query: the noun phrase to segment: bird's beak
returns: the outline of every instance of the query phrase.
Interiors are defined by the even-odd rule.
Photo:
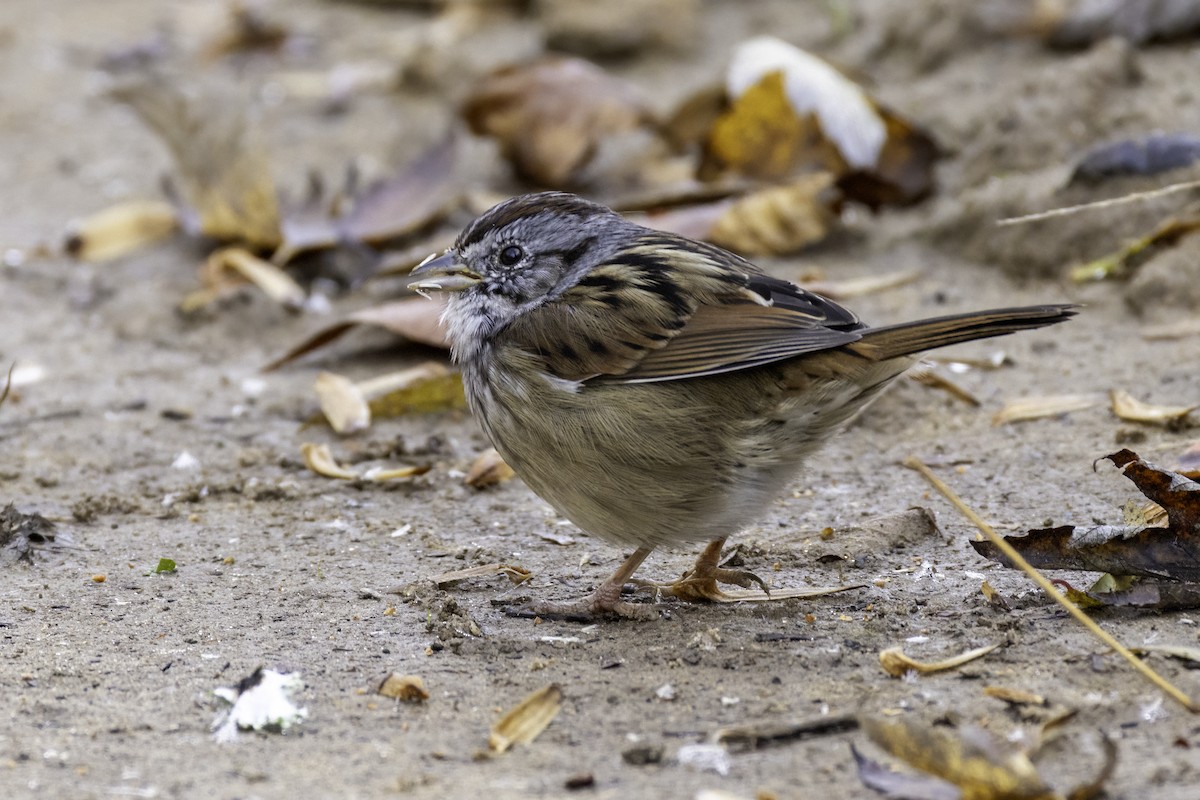
[[[409,285],[418,292],[431,291],[457,292],[467,289],[479,282],[481,277],[459,261],[456,255],[451,249],[440,256],[435,257],[431,256],[415,268],[410,274],[414,280]]]

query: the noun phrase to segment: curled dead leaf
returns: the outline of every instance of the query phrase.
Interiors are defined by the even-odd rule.
[[[327,444],[305,443],[301,444],[301,452],[305,465],[313,472],[324,477],[346,480],[354,480],[359,477],[358,473],[337,464]]]
[[[1026,690],[1009,687],[997,686],[986,686],[983,690],[984,696],[995,698],[1011,705],[1025,705],[1046,706],[1047,702],[1045,697]]]
[[[999,643],[974,649],[950,658],[934,662],[923,662],[912,659],[906,655],[900,647],[886,649],[879,654],[880,666],[890,675],[894,677],[901,677],[911,671],[920,674],[926,674],[956,668],[986,655],[999,647]]]
[[[1007,402],[1004,407],[994,414],[992,420],[993,426],[1057,416],[1074,411],[1086,409],[1097,405],[1100,401],[1097,396],[1082,394],[1070,394],[1053,396],[1031,397]]]
[[[503,154],[520,175],[549,188],[570,186],[587,166],[602,141],[640,128],[650,117],[646,105],[633,86],[609,75],[595,65],[578,58],[548,57],[527,65],[505,67],[489,75],[469,94],[461,113],[474,133],[496,138]]]
[[[247,282],[253,284],[273,300],[290,310],[302,309],[307,296],[305,290],[289,275],[273,263],[266,261],[239,247],[227,247],[213,252],[206,260],[200,270],[204,287],[188,294],[180,304],[180,310],[186,313],[194,312],[235,291]]]
[[[471,465],[464,480],[465,484],[477,489],[493,486],[511,479],[516,474],[513,470],[503,459],[495,448],[490,448],[479,455]]]
[[[438,362],[428,362],[420,366],[383,376],[363,383],[360,387],[369,399],[370,412],[374,418],[390,418],[408,414],[431,413],[466,409],[466,401],[461,375]]]
[[[120,203],[97,212],[71,225],[66,236],[65,249],[68,254],[83,261],[100,262],[116,259],[170,236],[178,230],[179,220],[175,208],[163,200],[139,200]]]
[[[1160,425],[1173,429],[1186,426],[1189,422],[1188,417],[1200,405],[1184,406],[1159,406],[1140,401],[1124,390],[1115,389],[1110,391],[1111,408],[1114,414],[1122,420]]]
[[[377,688],[377,693],[383,696],[410,703],[421,703],[429,699],[430,694],[426,689],[422,678],[415,675],[399,675],[395,673],[389,673]]]
[[[488,741],[489,749],[498,754],[504,753],[514,744],[529,744],[550,724],[560,711],[563,694],[558,684],[551,684],[530,694],[508,712],[492,727]]]

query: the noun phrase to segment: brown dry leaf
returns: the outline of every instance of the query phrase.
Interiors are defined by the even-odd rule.
[[[1047,705],[1046,697],[1021,689],[999,686],[986,686],[983,690],[984,696],[995,698],[1011,705],[1030,705],[1043,706]]]
[[[860,722],[871,741],[893,756],[913,767],[950,783],[961,790],[961,797],[979,800],[1054,798],[1053,791],[1042,779],[1027,753],[1001,742],[981,728],[967,727],[955,733],[934,728],[925,728],[912,721],[902,719],[886,721],[868,718]]]
[[[601,142],[617,134],[631,132],[643,126],[650,118],[646,105],[633,86],[604,72],[601,68],[582,59],[550,56],[526,65],[505,67],[489,75],[469,94],[461,113],[474,133],[497,138],[502,153],[521,176],[548,187],[569,187],[587,166]]]
[[[1116,764],[1116,749],[1111,740],[1103,736],[1104,760],[1091,782],[1058,792],[1042,778],[1032,759],[1033,753],[1006,743],[982,728],[967,725],[955,731],[923,726],[908,720],[883,720],[867,718],[859,722],[872,742],[891,755],[927,774],[918,776],[898,772],[861,754],[852,747],[861,782],[888,798],[912,800],[1089,800],[1100,795]]]
[[[529,744],[545,729],[560,711],[563,694],[558,684],[551,684],[530,694],[501,718],[492,728],[488,740],[489,748],[497,754],[505,753],[513,744]]]
[[[532,578],[532,571],[519,566],[501,563],[494,563],[440,573],[428,579],[441,588],[451,586],[461,581],[479,577],[486,577],[498,574],[504,574],[516,586]]]
[[[921,674],[926,674],[953,669],[980,658],[998,648],[1000,644],[995,644],[974,649],[950,658],[934,662],[923,662],[912,659],[903,653],[902,648],[898,647],[886,649],[879,654],[880,666],[890,675],[894,677],[901,677],[911,671]]]
[[[1173,598],[1179,592],[1196,597],[1200,577],[1200,483],[1143,461],[1132,451],[1122,450],[1106,457],[1121,469],[1143,494],[1166,510],[1167,527],[1153,527],[1104,525],[1087,528],[1068,526],[1030,531],[1024,535],[1004,538],[1033,565],[1045,569],[1071,569],[1107,573],[1118,576],[1140,576],[1186,582],[1181,584],[1158,584],[1141,581],[1134,587],[1108,593],[1088,593],[1092,598],[1109,604],[1114,599],[1147,601],[1129,604],[1144,605]],[[972,541],[972,546],[984,556],[1007,566],[1012,566],[990,542]]]
[[[1140,401],[1124,390],[1115,389],[1110,391],[1111,408],[1114,414],[1122,420],[1160,425],[1173,430],[1189,425],[1188,414],[1200,407],[1200,405],[1184,406],[1159,406]]]
[[[301,444],[301,452],[305,465],[313,472],[324,477],[346,480],[355,480],[360,477],[357,472],[338,465],[327,445],[307,442]]]
[[[186,207],[182,216],[184,227],[214,239],[244,243],[253,249],[277,247],[281,238],[278,203],[265,146],[248,116],[246,101],[212,85],[185,87],[157,74],[145,74],[116,86],[112,96],[132,107],[145,124],[159,135],[174,159]]]
[[[773,37],[759,37],[743,43],[736,51],[726,77],[727,108],[711,125],[699,174],[706,179],[731,172],[772,181],[814,168],[833,172],[844,195],[873,206],[910,203],[925,197],[933,188],[932,168],[940,152],[931,137],[890,110],[883,108],[854,83],[821,59]],[[685,104],[672,121],[672,137],[688,137],[711,104],[707,93]]]
[[[999,608],[1005,611],[1012,611],[1011,607],[1007,599],[986,580],[981,583],[981,592],[989,604],[994,607]]]
[[[102,262],[116,259],[170,236],[179,229],[179,220],[175,208],[169,203],[159,200],[138,200],[120,203],[97,212],[71,225],[66,235],[65,250],[71,257],[90,262]]]
[[[1100,400],[1097,396],[1081,394],[1033,397],[1010,401],[992,417],[993,426],[1058,416],[1074,411],[1086,409],[1099,404]]]
[[[354,311],[342,320],[322,329],[274,361],[264,367],[263,371],[272,371],[340,338],[349,331],[361,325],[371,325],[381,327],[415,342],[441,348],[449,347],[440,321],[445,301],[421,298],[412,298]]]
[[[733,201],[715,221],[705,238],[722,247],[747,256],[766,256],[791,254],[824,239],[838,218],[836,210],[837,200],[831,191],[832,177],[829,173],[818,173],[802,177],[784,186],[773,187],[752,192]]]
[[[239,247],[226,247],[213,252],[200,268],[202,288],[189,293],[180,303],[180,310],[185,313],[194,312],[236,291],[247,282],[256,286],[273,300],[290,310],[296,310],[303,307],[307,295],[304,289],[289,275],[273,263],[266,261]]]
[[[399,675],[395,673],[389,673],[378,686],[376,692],[383,696],[411,703],[422,703],[430,698],[430,694],[426,689],[422,678],[415,675]]]
[[[515,476],[515,472],[502,458],[495,448],[490,448],[478,456],[471,465],[464,480],[465,484],[477,489],[493,486],[511,479]]]
[[[1155,645],[1149,644],[1130,648],[1136,653],[1159,653],[1166,656],[1189,662],[1189,669],[1200,665],[1200,648],[1170,645]]]
[[[335,373],[322,371],[318,374],[314,386],[319,402],[321,410],[332,429],[339,434],[357,432],[369,427],[371,419],[369,406],[362,390],[346,377]]]
[[[369,186],[354,198],[351,210],[337,223],[341,238],[353,241],[380,244],[407,236],[440,219],[458,201],[459,185],[456,174],[458,155],[458,140],[451,136],[429,148],[393,176]]]

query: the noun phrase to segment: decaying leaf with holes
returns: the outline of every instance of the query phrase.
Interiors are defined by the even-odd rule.
[[[1105,457],[1121,470],[1147,498],[1161,506],[1166,515],[1166,526],[1124,525],[1102,525],[1085,528],[1070,525],[1029,531],[1026,535],[1005,537],[1007,541],[1036,568],[1099,572],[1119,577],[1132,576],[1138,579],[1098,585],[1086,593],[1092,600],[1107,605],[1130,605],[1160,608],[1194,607],[1200,603],[1200,483],[1142,460],[1133,451],[1123,450]],[[972,541],[972,546],[984,556],[1007,566],[1013,566],[989,541]]]

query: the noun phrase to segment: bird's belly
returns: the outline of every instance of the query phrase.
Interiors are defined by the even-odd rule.
[[[501,454],[533,491],[583,530],[621,545],[664,546],[711,540],[730,535],[758,519],[799,468],[804,456],[819,444],[819,440],[788,421],[763,420],[761,401],[748,402],[720,391],[706,391],[706,381],[591,387],[568,393],[547,384],[475,384],[468,380],[473,408]]]

